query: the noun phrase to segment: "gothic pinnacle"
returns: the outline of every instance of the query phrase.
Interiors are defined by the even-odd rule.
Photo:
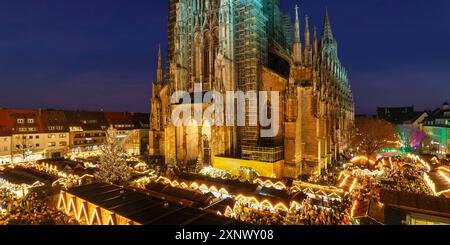
[[[157,83],[161,84],[163,80],[162,69],[162,61],[161,48],[159,44],[158,49],[158,59],[157,76]]]

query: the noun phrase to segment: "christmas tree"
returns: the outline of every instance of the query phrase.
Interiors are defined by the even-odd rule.
[[[99,170],[95,175],[97,181],[108,183],[122,185],[126,185],[131,177],[131,169],[128,165],[126,159],[127,159],[127,155],[124,148],[122,139],[117,137],[117,130],[112,127],[110,127],[107,131],[106,143],[101,147],[100,163]]]

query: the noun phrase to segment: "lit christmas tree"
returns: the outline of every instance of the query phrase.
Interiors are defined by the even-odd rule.
[[[128,165],[126,159],[127,159],[127,155],[124,149],[122,139],[117,137],[117,130],[111,127],[107,131],[106,143],[101,147],[101,151],[99,171],[95,175],[96,179],[102,182],[115,184],[122,185],[126,185],[129,180],[131,176],[131,169]]]

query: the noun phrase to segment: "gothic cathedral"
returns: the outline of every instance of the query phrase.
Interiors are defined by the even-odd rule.
[[[245,168],[250,168],[262,176],[276,178],[297,178],[301,175],[317,175],[324,172],[335,162],[339,160],[347,148],[354,121],[354,102],[346,70],[341,64],[338,57],[338,46],[333,34],[328,14],[326,10],[320,38],[316,27],[311,35],[308,17],[304,20],[303,43],[301,35],[301,27],[297,5],[295,9],[295,19],[293,27],[290,16],[282,13],[278,0],[169,0],[168,51],[165,71],[162,64],[161,50],[159,50],[157,78],[152,84],[149,155],[168,164],[190,164],[200,161],[205,165],[229,171]],[[209,91],[217,91],[224,94],[228,91],[280,91],[279,111],[281,123],[278,134],[270,138],[261,138],[259,126],[217,126],[201,121],[190,120],[189,124],[181,127],[175,127],[171,119],[172,111],[177,104],[170,101],[174,91],[185,91],[196,97],[196,83],[203,94]],[[208,108],[208,104],[193,104],[184,106]],[[249,119],[249,110],[245,110]]]

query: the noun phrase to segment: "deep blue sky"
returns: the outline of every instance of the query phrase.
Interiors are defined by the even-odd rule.
[[[0,0],[0,107],[27,108],[101,109],[116,111],[149,111],[150,83],[155,77],[156,59],[158,42],[165,50],[166,42],[167,0]],[[328,6],[335,36],[339,44],[339,54],[342,62],[348,69],[356,101],[357,113],[374,113],[377,106],[401,106],[414,105],[419,109],[434,109],[450,98],[450,0],[341,0],[337,1],[305,0],[301,2],[301,13],[310,15],[312,24],[322,26],[324,7]],[[281,0],[284,9],[293,13],[294,0]]]

